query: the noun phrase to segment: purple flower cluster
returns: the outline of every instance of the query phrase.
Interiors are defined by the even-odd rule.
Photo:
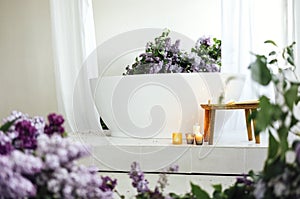
[[[131,165],[131,169],[129,175],[132,180],[132,186],[136,188],[138,192],[138,193],[142,193],[150,191],[149,190],[148,185],[149,183],[145,178],[143,171],[140,169],[140,165],[136,162],[133,162]]]
[[[179,171],[178,170],[178,165],[171,166],[161,173],[158,180],[158,184],[154,189],[154,190],[149,189],[148,184],[149,184],[147,180],[145,178],[144,174],[140,168],[139,164],[137,162],[133,162],[131,166],[131,170],[129,174],[129,175],[132,180],[132,186],[136,188],[138,193],[137,198],[154,198],[158,199],[171,198],[168,196],[164,197],[163,192],[164,188],[168,185],[167,177],[167,173],[171,173]]]
[[[46,125],[44,130],[47,135],[53,135],[55,133],[59,133],[61,136],[65,131],[65,130],[63,126],[62,126],[64,122],[64,118],[60,115],[58,115],[54,113],[50,114],[49,113],[48,118],[49,124]]]
[[[60,135],[56,134],[50,137],[44,134],[45,135],[40,135],[38,138],[38,145],[36,151],[37,156],[42,157],[44,158],[45,162],[45,169],[55,169],[59,167],[64,167],[68,165],[69,163],[88,155],[88,152],[86,148],[81,144],[77,142],[73,142],[73,141],[67,138],[62,138]]]
[[[188,58],[190,63],[191,63],[191,69],[195,72],[220,72],[221,64],[221,40],[219,40],[215,38],[211,39],[210,37],[203,36],[197,41],[194,48],[192,48],[191,53],[190,53]]]
[[[116,180],[112,180],[109,178],[100,178],[97,173],[86,167],[76,165],[74,161],[89,154],[81,143],[75,143],[71,140],[67,138],[62,138],[59,134],[55,134],[50,137],[46,135],[39,136],[38,141],[38,146],[36,150],[37,156],[44,159],[44,166],[42,172],[38,176],[38,187],[46,187],[51,194],[56,196],[59,198],[113,198],[113,190],[116,184]]]
[[[173,173],[178,172],[179,168],[179,166],[177,165],[173,165],[169,167],[164,171],[160,173],[158,181],[157,180],[158,186],[156,188],[157,190],[160,189],[162,193],[164,189],[168,184],[167,173]]]
[[[196,48],[200,48],[202,44],[203,45],[207,47],[209,47],[213,45],[213,43],[210,37],[204,36],[200,38],[199,38],[197,42],[196,43]]]
[[[11,140],[8,136],[1,131],[0,132],[0,155],[5,155],[10,153],[14,148],[12,145]]]
[[[220,72],[221,62],[221,41],[215,38],[211,39],[210,37],[202,37],[196,42],[195,47],[191,49],[191,53],[189,54],[183,51],[179,48],[180,42],[178,39],[173,45],[171,39],[168,35],[169,35],[170,31],[168,30],[163,32],[161,36],[155,38],[154,42],[148,42],[146,46],[145,53],[140,54],[136,59],[134,65],[133,63],[131,67],[127,66],[124,75],[142,74],[167,73],[178,73],[201,72]]]
[[[26,120],[22,120],[22,121],[17,122],[15,126],[15,131],[16,131],[18,136],[15,138],[13,142],[16,149],[36,149],[37,145],[37,129],[33,126],[31,121]]]
[[[141,74],[166,73],[175,73],[188,72],[188,64],[186,61],[187,53],[186,53],[179,49],[180,41],[177,39],[173,45],[169,36],[168,37],[170,31],[164,31],[160,37],[155,38],[154,43],[149,41],[146,45],[145,53],[143,53],[137,58],[135,63],[133,64],[131,68],[128,65],[126,68],[126,73],[123,75]]]
[[[107,176],[103,177],[105,176],[101,176],[102,182],[101,186],[100,187],[101,190],[105,192],[112,192],[115,188],[117,184],[117,180],[115,179],[113,180],[109,177]]]
[[[37,144],[37,137],[38,135],[43,133],[44,129],[45,123],[43,118],[37,116],[32,118],[27,115],[17,111],[13,111],[12,114],[3,120],[4,122],[3,126],[7,125],[8,130],[4,133],[8,136],[13,147],[20,150],[32,150],[36,148]],[[0,142],[0,147],[3,146]]]
[[[113,198],[114,189],[117,181],[107,177],[100,178],[97,172],[86,167],[77,165],[75,161],[84,156],[88,155],[87,149],[81,144],[61,136],[64,131],[63,125],[64,120],[62,116],[54,114],[48,115],[49,124],[45,125],[44,119],[40,117],[34,117],[32,118],[27,115],[14,111],[12,115],[5,119],[0,132],[0,198],[65,198],[70,199],[81,198],[85,199],[92,198]]]
[[[42,163],[41,159],[35,157],[30,154],[25,154],[17,150],[15,150],[9,155],[4,156],[0,156],[0,166],[1,170],[0,175],[0,192],[1,198],[24,198],[28,197],[35,196],[36,192],[36,188],[34,184],[26,176],[32,176],[39,172],[42,167]]]

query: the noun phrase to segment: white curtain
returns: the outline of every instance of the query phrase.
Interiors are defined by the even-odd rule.
[[[271,87],[265,88],[258,87],[258,85],[251,80],[250,73],[248,69],[249,64],[253,61],[254,57],[251,53],[266,54],[270,49],[263,41],[270,40],[275,41],[278,45],[283,47],[291,43],[294,39],[294,27],[292,21],[295,16],[292,16],[290,11],[293,6],[293,1],[291,0],[237,0],[227,0],[222,2],[222,72],[245,74],[245,85],[239,101],[257,99],[259,95],[264,94],[274,99],[274,91]],[[231,116],[236,119],[230,119],[224,127],[226,129],[239,129],[244,127],[245,123],[243,113],[235,113]]]
[[[65,117],[69,126],[68,131],[80,131],[101,130],[98,113],[96,111],[90,91],[88,79],[98,75],[97,66],[88,70],[83,67],[84,60],[95,50],[96,46],[95,34],[93,16],[92,0],[50,0],[53,42],[53,47],[55,66],[56,85],[59,110]]]

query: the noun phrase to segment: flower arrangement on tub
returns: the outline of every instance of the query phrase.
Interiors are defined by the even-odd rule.
[[[177,40],[172,44],[171,38],[169,36],[170,31],[166,29],[161,36],[155,38],[153,42],[148,42],[145,48],[145,52],[136,57],[135,61],[131,66],[127,66],[124,75],[143,74],[166,73],[181,73],[204,72],[220,72],[221,68],[221,40],[204,36],[200,38],[192,49],[190,53],[185,52],[179,48],[180,44],[180,40]]]
[[[100,177],[95,169],[85,167],[81,165],[77,165],[74,161],[89,154],[82,144],[74,142],[67,137],[63,126],[64,120],[62,116],[55,114],[48,115],[48,123],[41,117],[30,117],[26,114],[14,111],[8,118],[4,119],[4,123],[0,128],[0,198],[96,198],[113,198],[113,194],[116,181],[108,177]]]

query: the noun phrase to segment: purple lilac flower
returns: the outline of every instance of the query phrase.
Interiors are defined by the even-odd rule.
[[[11,140],[8,136],[1,131],[0,132],[0,155],[6,155],[10,153],[14,148],[12,145]]]
[[[197,42],[198,45],[201,46],[199,45],[211,46],[212,44],[211,38],[207,36],[204,36],[200,38]]]
[[[113,191],[109,189],[104,191],[100,189],[103,182],[101,178],[95,173],[91,173],[86,167],[73,164],[69,169],[59,168],[53,171],[53,173],[44,173],[42,174],[48,177],[42,177],[39,179],[47,179],[46,181],[40,180],[40,186],[47,185],[48,191],[54,194],[59,198],[81,198],[85,199],[94,198],[113,198]]]
[[[36,154],[40,157],[44,157],[46,161],[45,163],[46,163],[45,167],[51,169],[57,168],[58,167],[62,165],[67,165],[68,163],[85,156],[89,154],[88,153],[87,149],[81,144],[76,142],[74,142],[68,138],[62,138],[60,135],[56,134],[52,135],[54,136],[49,137],[45,135],[42,135],[38,137],[38,145],[36,150]]]
[[[38,187],[46,187],[50,193],[55,195],[59,198],[109,198],[113,198],[113,189],[116,184],[116,180],[112,180],[107,178],[103,179],[99,176],[95,169],[91,170],[92,169],[82,166],[75,165],[75,160],[87,155],[87,151],[82,144],[75,142],[68,138],[62,138],[59,134],[55,134],[50,137],[46,135],[42,135],[38,137],[38,146],[36,150],[36,155],[39,157],[43,157],[44,161],[44,166],[42,172],[37,176]]]
[[[22,175],[25,174],[26,176],[30,175],[34,175],[41,170],[42,166],[41,159],[37,158],[30,154],[25,154],[15,149],[10,155],[2,156],[0,154],[0,166],[1,170],[0,175],[0,189],[1,197],[8,198],[23,198],[32,197],[36,195],[36,187],[25,177]]]
[[[117,184],[117,180],[116,179],[112,180],[110,177],[106,176],[105,177],[101,176],[102,182],[101,186],[100,187],[101,190],[105,192],[108,191],[113,191]]]
[[[43,163],[41,159],[41,158],[33,156],[34,155],[29,154],[25,154],[22,152],[18,150],[14,150],[11,154],[10,157],[14,162],[15,166],[14,167],[14,171],[23,174],[29,175],[33,175],[36,173],[40,172],[43,167]]]
[[[238,177],[236,182],[240,184],[244,184],[248,186],[253,185],[253,181],[249,180],[247,175],[244,174],[242,177]]]
[[[154,64],[150,69],[150,73],[152,74],[156,73],[160,73],[158,72],[162,69],[163,63],[164,62],[159,62],[158,64]]]
[[[17,122],[15,126],[15,131],[16,131],[18,136],[17,137],[13,142],[15,148],[20,149],[35,149],[37,146],[37,129],[32,125],[31,121],[26,120],[22,120],[18,122]]]
[[[50,114],[49,113],[48,118],[49,124],[46,125],[44,129],[44,132],[48,135],[50,136],[54,134],[55,133],[59,133],[61,135],[65,132],[64,127],[62,125],[64,122],[64,120],[62,116],[54,113]]]
[[[131,165],[131,170],[129,174],[129,175],[132,180],[132,185],[137,189],[138,193],[144,193],[149,191],[148,184],[150,183],[145,179],[144,175],[145,174],[141,171],[140,166],[137,162],[133,162]]]
[[[161,174],[160,172],[159,178],[157,182],[158,182],[158,187],[157,185],[156,190],[160,189],[162,193],[164,189],[168,184],[167,173],[173,173],[178,172],[179,166],[177,165],[173,165],[171,166],[166,169]]]
[[[171,65],[169,69],[171,72],[176,73],[181,73],[183,70],[183,68],[177,65]]]

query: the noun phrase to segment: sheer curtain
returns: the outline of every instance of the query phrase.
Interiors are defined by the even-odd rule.
[[[248,69],[249,64],[255,58],[250,52],[264,54],[269,51],[268,46],[264,44],[265,40],[274,40],[278,45],[283,47],[295,40],[294,27],[293,21],[296,17],[292,15],[294,0],[240,0],[227,0],[222,2],[222,72],[245,74],[245,85],[240,100],[247,100],[256,99],[259,95],[264,94],[274,99],[274,91],[272,87],[264,88],[258,87],[258,85],[251,80],[250,73]],[[239,129],[244,127],[244,114],[236,112],[232,115],[237,119],[230,119],[225,125],[224,129]]]
[[[101,130],[99,119],[99,116],[94,106],[92,97],[89,92],[90,90],[88,81],[84,81],[98,74],[97,66],[88,70],[83,67],[84,60],[88,57],[96,47],[95,33],[94,26],[93,15],[92,0],[50,0],[52,28],[55,67],[56,85],[59,110],[65,117],[69,126],[69,131],[78,131]]]

